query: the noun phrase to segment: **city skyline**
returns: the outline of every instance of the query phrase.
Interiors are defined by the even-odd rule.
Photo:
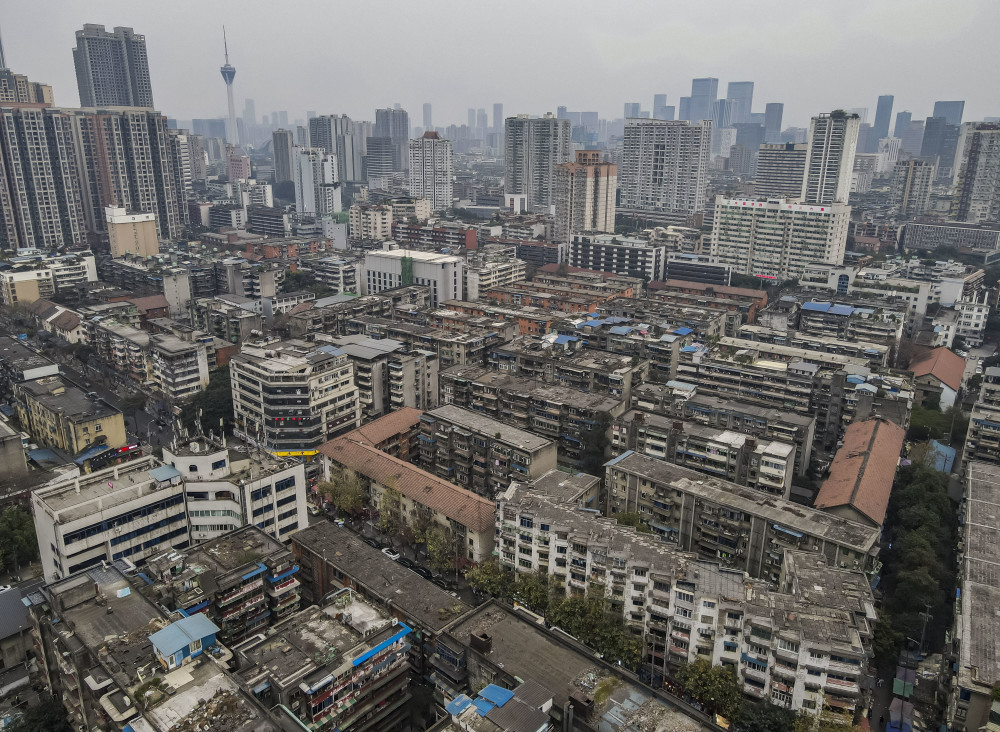
[[[399,103],[419,121],[423,102],[433,104],[435,125],[463,124],[469,106],[486,109],[501,101],[507,114],[554,112],[557,106],[598,111],[603,119],[619,118],[624,102],[637,100],[651,112],[654,94],[667,93],[666,105],[677,106],[681,97],[690,95],[691,78],[717,77],[722,90],[731,81],[754,81],[754,112],[762,112],[767,101],[785,104],[784,126],[806,126],[811,115],[837,108],[867,107],[872,118],[879,95],[893,94],[897,111],[911,110],[915,120],[930,116],[937,99],[965,99],[967,121],[1000,114],[974,75],[947,75],[937,60],[952,47],[966,62],[986,69],[1000,60],[1000,52],[984,36],[1000,19],[1000,6],[974,0],[941,6],[927,2],[905,3],[888,0],[874,4],[850,3],[821,8],[782,3],[763,16],[758,8],[734,4],[726,14],[710,14],[709,9],[689,8],[662,18],[647,6],[626,6],[602,15],[600,23],[584,24],[578,32],[553,35],[546,29],[584,23],[565,16],[559,6],[531,6],[533,23],[525,27],[516,11],[490,19],[492,34],[459,34],[449,43],[432,45],[425,65],[406,63],[407,48],[417,32],[438,32],[430,21],[460,7],[449,2],[435,3],[436,12],[393,6],[393,23],[380,25],[385,52],[377,62],[361,50],[364,34],[350,32],[351,26],[372,27],[366,19],[385,17],[383,2],[353,9],[352,18],[336,17],[341,36],[335,53],[326,51],[326,7],[316,2],[307,14],[316,22],[257,21],[267,6],[253,1],[241,17],[228,17],[221,7],[197,7],[202,22],[191,26],[184,12],[164,14],[131,4],[108,2],[81,7],[58,1],[43,25],[29,6],[12,6],[4,16],[5,59],[13,70],[52,85],[57,106],[78,106],[72,55],[74,33],[86,23],[129,27],[146,36],[151,78],[158,110],[174,118],[226,117],[226,102],[218,87],[218,27],[227,23],[232,63],[242,70],[234,89],[238,106],[251,97],[261,114],[287,109],[290,119],[305,117],[305,109],[372,120],[375,109]],[[502,52],[512,34],[521,39],[525,52],[505,59],[503,79],[536,76],[538,67],[554,69],[550,84],[503,83],[481,73],[482,65],[462,63],[464,57]],[[304,75],[295,70],[320,67],[337,61],[343,73]],[[881,56],[856,53],[866,37]],[[427,65],[444,71],[428,84]],[[907,64],[888,65],[885,60],[907,57]],[[838,58],[836,73],[829,73],[829,58]],[[183,56],[172,51],[183,38]],[[578,59],[571,65],[564,62],[566,52]],[[937,54],[923,52],[933,42]],[[581,37],[590,52],[580,53]],[[755,33],[743,32],[752,21]]]

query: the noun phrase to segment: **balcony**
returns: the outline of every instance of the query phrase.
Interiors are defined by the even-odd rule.
[[[765,689],[756,686],[752,684],[744,683],[743,688],[744,693],[757,698],[766,698],[766,693]]]
[[[861,692],[857,682],[831,678],[827,678],[825,682],[826,691],[836,694],[850,696],[856,696]]]

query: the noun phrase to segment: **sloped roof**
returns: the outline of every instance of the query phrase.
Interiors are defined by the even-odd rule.
[[[150,310],[159,309],[164,309],[168,307],[168,303],[166,297],[162,294],[158,294],[144,297],[130,298],[129,301],[137,307],[140,312],[144,313]]]
[[[58,311],[58,306],[53,302],[43,298],[40,298],[27,305],[27,309],[34,315],[44,320],[50,317]]]
[[[492,532],[494,524],[494,506],[492,502],[468,490],[459,487],[397,458],[392,457],[370,445],[346,435],[326,443],[319,448],[319,452],[341,465],[383,485],[389,485],[400,491],[403,495],[456,521],[475,532]]]
[[[344,436],[370,445],[375,446],[397,435],[408,431],[419,424],[420,418],[423,412],[417,408],[403,407],[358,428]]]
[[[884,520],[897,467],[904,440],[905,432],[900,426],[886,420],[874,419],[850,424],[846,431],[842,447],[838,450],[830,467],[830,475],[822,485],[815,500],[815,508],[826,509],[843,506],[850,506],[878,527]]]
[[[304,301],[298,303],[289,310],[287,314],[292,315],[308,311],[312,309],[314,305],[313,301]]]
[[[909,370],[913,372],[915,378],[928,375],[932,376],[952,389],[957,392],[961,384],[966,361],[947,348],[939,347],[915,359],[909,366]]]
[[[52,325],[57,329],[63,331],[69,331],[74,329],[79,326],[81,319],[75,312],[67,310],[63,312],[51,321]]]

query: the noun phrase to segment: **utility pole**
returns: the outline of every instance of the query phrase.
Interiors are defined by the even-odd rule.
[[[923,620],[919,650],[922,657],[923,655],[923,650],[925,638],[926,628],[928,621],[934,619],[930,612],[931,603],[925,603],[926,611],[919,613]]]

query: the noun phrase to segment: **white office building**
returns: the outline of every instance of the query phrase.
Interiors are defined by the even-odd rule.
[[[362,280],[363,294],[373,294],[407,285],[420,285],[429,287],[431,306],[435,306],[446,300],[464,300],[465,261],[462,257],[408,249],[391,249],[393,250],[370,251],[365,254],[364,269]]]
[[[710,254],[712,261],[732,267],[733,271],[772,280],[785,280],[800,277],[806,266],[822,262],[839,265],[844,261],[851,209],[845,204],[814,205],[801,203],[795,199],[773,198],[765,200],[730,198],[716,196]]]
[[[441,138],[437,132],[428,131],[421,138],[409,140],[409,194],[416,198],[429,199],[433,211],[442,211],[451,207],[453,200],[453,161],[451,141]]]

